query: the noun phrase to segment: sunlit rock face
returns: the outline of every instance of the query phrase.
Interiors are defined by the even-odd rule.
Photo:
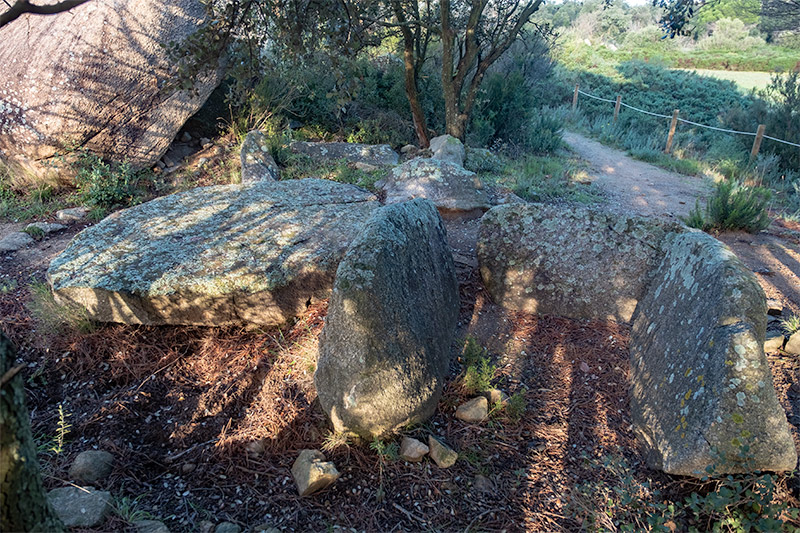
[[[660,260],[661,253],[659,245],[668,231],[679,231],[680,227],[641,217],[626,217],[598,210],[545,206],[538,204],[513,204],[494,207],[482,218],[478,248],[481,276],[487,289],[497,303],[507,308],[535,313],[559,315],[573,318],[630,321],[637,303],[644,293],[652,270]]]
[[[264,325],[279,324],[303,312],[311,301],[329,297],[337,267],[352,239],[378,204],[374,196],[359,188],[326,180],[309,179],[281,182],[205,187],[160,198],[114,214],[77,235],[62,254],[52,262],[47,275],[58,302],[76,304],[87,309],[92,320],[138,324],[182,324],[215,325],[249,323]]]
[[[390,204],[408,201],[417,198],[426,198],[433,202],[442,216],[481,216],[491,206],[483,185],[475,173],[466,170],[462,167],[449,161],[435,159],[415,158],[396,167],[385,177],[374,185],[385,194],[385,203]]]
[[[205,20],[205,9],[201,0],[93,0],[67,12],[50,16],[24,15],[0,30],[0,158],[40,175],[63,168],[64,154],[77,149],[85,149],[107,159],[129,161],[136,169],[154,164],[164,153],[187,118],[197,111],[220,81],[221,69],[214,65],[194,79],[192,90],[179,90],[175,85],[175,66],[169,59],[163,46],[173,41],[180,42],[199,28]]]
[[[459,310],[458,287],[453,260],[441,218],[430,200],[417,200],[386,206],[375,212],[351,246],[339,267],[326,321],[320,340],[320,354],[314,379],[320,402],[337,431],[349,431],[369,439],[382,436],[408,424],[424,421],[435,411],[449,367],[450,350]]]
[[[726,246],[707,234],[693,231],[682,234],[671,234],[662,244],[665,255],[655,273],[649,290],[636,309],[631,339],[632,383],[632,411],[634,426],[646,447],[650,465],[673,474],[701,476],[714,464],[718,474],[758,470],[778,471],[793,470],[797,457],[784,411],[777,400],[769,365],[763,351],[766,323],[766,301],[763,291],[754,276]]]
[[[651,467],[676,475],[703,476],[713,466],[718,474],[759,470],[782,471],[793,469],[798,461],[784,411],[777,400],[769,365],[763,350],[766,322],[766,298],[755,277],[723,243],[704,233],[653,219],[626,217],[595,210],[527,205],[506,205],[493,208],[482,218],[478,249],[480,269],[485,286],[497,303],[511,309],[576,318],[633,321],[631,340],[632,420]]]

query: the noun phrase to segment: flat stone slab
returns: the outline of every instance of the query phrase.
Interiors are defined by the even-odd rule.
[[[93,320],[139,324],[179,324],[218,325],[242,323],[277,325],[303,312],[310,301],[329,297],[339,262],[365,220],[379,205],[374,195],[356,187],[325,180],[307,179],[280,182],[206,187],[167,196],[115,213],[77,235],[64,252],[51,262],[47,276],[59,304],[78,304],[87,309]]]
[[[769,365],[763,351],[767,310],[765,296],[755,277],[725,245],[705,233],[688,231],[670,235],[663,242],[664,256],[654,275],[651,286],[636,310],[631,338],[632,384],[631,408],[634,427],[645,446],[650,466],[672,474],[702,477],[709,465],[716,465],[716,473],[793,470],[797,462],[797,456],[784,411],[777,399]],[[742,446],[749,446],[750,463],[743,463],[739,455]]]
[[[491,207],[487,193],[477,175],[452,162],[435,159],[415,158],[391,170],[388,176],[375,184],[376,188],[382,190],[386,196],[385,203],[390,204],[403,202],[418,198],[426,198],[433,202],[443,216],[481,215]]]
[[[306,155],[315,160],[335,160],[344,159],[351,162],[359,162],[379,166],[398,165],[400,156],[388,144],[374,145],[339,142],[314,142],[294,141],[289,144],[289,149],[294,153]]]
[[[559,315],[573,318],[630,321],[637,303],[644,293],[652,269],[657,266],[663,254],[659,245],[669,230],[680,231],[680,226],[640,217],[628,217],[586,208],[545,206],[538,204],[508,204],[494,207],[482,218],[477,250],[481,274],[484,284],[496,303],[506,308],[533,313]]]

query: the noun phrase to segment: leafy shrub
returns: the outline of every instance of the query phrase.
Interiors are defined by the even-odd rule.
[[[770,190],[760,187],[748,187],[729,180],[723,180],[716,184],[714,192],[707,202],[705,213],[701,213],[699,203],[684,222],[689,226],[705,230],[713,229],[724,230],[743,230],[753,233],[763,230],[771,223],[767,210],[767,205],[771,197]]]
[[[464,389],[467,394],[473,394],[485,391],[490,388],[493,380],[496,369],[495,365],[493,365],[488,357],[484,355],[477,363],[467,366],[462,384]]]
[[[762,46],[766,43],[762,38],[750,35],[750,31],[740,19],[736,18],[723,18],[713,23],[714,31],[709,37],[701,39],[698,43],[698,47],[702,49],[709,50],[744,51]]]
[[[132,205],[137,199],[137,186],[140,177],[139,173],[135,172],[127,161],[114,165],[106,162],[94,155],[85,155],[81,161],[75,178],[78,194],[82,202],[91,207],[95,207],[107,210],[117,205],[122,206]]]
[[[524,146],[532,152],[538,154],[547,154],[555,152],[564,147],[563,136],[563,122],[556,117],[550,109],[544,109],[531,120],[528,126],[527,133],[524,139]]]

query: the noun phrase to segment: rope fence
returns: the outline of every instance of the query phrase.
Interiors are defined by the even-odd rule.
[[[755,137],[750,156],[751,161],[756,157],[760,149],[763,139],[767,139],[780,143],[800,148],[800,144],[773,137],[765,134],[765,130],[766,126],[762,124],[759,125],[756,132],[748,132],[716,127],[695,122],[679,117],[679,109],[674,109],[672,116],[649,111],[632,106],[621,101],[621,95],[617,95],[616,100],[607,99],[591,94],[580,89],[576,83],[573,97],[572,108],[573,110],[577,109],[579,94],[598,101],[615,104],[613,122],[616,123],[622,106],[637,112],[656,117],[666,119],[671,119],[670,127],[664,152],[670,153],[677,124],[679,122],[716,131],[727,133],[751,136]]]

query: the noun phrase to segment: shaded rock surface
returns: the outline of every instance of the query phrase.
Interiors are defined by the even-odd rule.
[[[664,257],[657,269],[651,286],[636,310],[631,338],[632,388],[631,404],[634,427],[645,445],[650,465],[672,474],[702,476],[708,466],[716,463],[719,473],[758,470],[777,471],[792,470],[796,465],[797,457],[784,412],[777,400],[770,369],[763,350],[767,311],[764,294],[753,274],[722,243],[701,231],[670,235],[663,241]],[[738,459],[742,445],[749,445],[753,463],[744,466]]]
[[[98,491],[90,487],[84,488],[71,486],[51,490],[48,494],[49,502],[66,527],[95,527],[101,524],[112,509],[110,492]]]
[[[276,181],[280,179],[280,172],[270,152],[266,136],[260,131],[255,130],[248,132],[242,145],[240,154],[241,164],[241,183],[244,184],[262,181]]]
[[[454,465],[458,458],[458,453],[434,437],[429,435],[428,441],[428,445],[430,449],[430,455],[432,460],[441,468],[448,468]]]
[[[0,237],[0,252],[13,252],[28,246],[34,242],[34,239],[27,233],[18,231],[9,233],[4,236]]]
[[[466,154],[464,145],[460,140],[449,135],[443,135],[431,139],[429,149],[433,152],[432,159],[447,161],[457,165],[463,167]]]
[[[221,68],[202,73],[194,79],[194,91],[180,90],[173,85],[175,68],[163,45],[172,41],[179,43],[196,31],[206,17],[204,3],[198,0],[143,0],[139,1],[93,0],[58,16],[25,15],[0,29],[0,66],[0,156],[37,174],[50,173],[61,161],[55,157],[67,145],[71,151],[82,148],[109,160],[128,160],[136,169],[153,165],[164,153],[185,121],[198,110],[221,79]]]
[[[651,270],[658,264],[662,254],[659,244],[670,230],[680,231],[679,227],[640,217],[626,217],[598,210],[545,206],[538,204],[497,205],[482,218],[477,250],[483,282],[495,302],[506,308],[534,313],[559,315],[573,318],[629,321],[646,288]]]
[[[315,160],[335,160],[344,159],[351,162],[359,162],[377,166],[397,165],[399,161],[399,155],[387,144],[378,145],[338,142],[314,142],[294,141],[290,143],[289,148],[292,152],[308,156]]]
[[[140,520],[133,522],[133,526],[136,530],[137,533],[170,533],[168,528],[163,522],[156,520]]]
[[[68,222],[68,223],[81,221],[86,219],[88,213],[88,209],[83,207],[76,207],[72,208],[68,208],[57,211],[56,217],[59,221]]]
[[[324,454],[317,450],[303,449],[300,453],[293,465],[291,471],[293,476],[300,496],[307,496],[325,488],[332,484],[340,475],[332,462],[326,462]]]
[[[111,474],[114,459],[113,455],[106,451],[94,450],[89,450],[80,453],[75,459],[70,467],[68,472],[70,479],[78,483],[89,484],[93,484],[98,481],[106,478]]]
[[[309,301],[329,297],[337,267],[352,239],[378,204],[374,196],[358,188],[326,180],[307,179],[282,182],[207,187],[167,196],[118,212],[77,235],[64,252],[52,261],[47,276],[59,303],[84,306],[94,320],[142,324],[184,324],[217,325],[240,323],[279,324],[304,311]]]
[[[393,204],[417,198],[428,198],[443,215],[481,214],[491,206],[483,185],[475,173],[468,171],[457,165],[447,161],[418,158],[406,162],[392,170],[387,177],[377,182],[375,186],[386,193],[385,204]]]
[[[35,222],[27,225],[25,229],[28,230],[33,229],[38,230],[45,234],[53,233],[67,228],[61,224],[53,223],[39,222]]]
[[[386,206],[375,212],[353,243],[339,266],[325,326],[320,337],[320,354],[314,380],[321,404],[338,431],[348,430],[368,438],[381,436],[409,423],[422,421],[432,414],[438,401],[449,364],[451,344],[459,308],[458,289],[453,262],[442,222],[431,201],[421,200]]]

